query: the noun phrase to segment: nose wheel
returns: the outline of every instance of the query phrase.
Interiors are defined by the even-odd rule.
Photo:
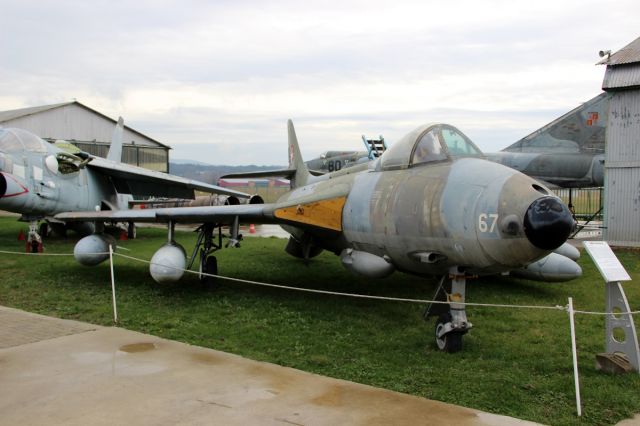
[[[440,315],[435,324],[435,339],[437,348],[445,352],[452,353],[459,352],[462,348],[462,337],[465,332],[451,330],[452,318],[448,312]]]
[[[437,316],[435,327],[435,342],[438,349],[448,353],[452,353],[459,352],[462,348],[462,337],[472,328],[472,324],[467,320],[464,302],[465,298],[466,277],[464,273],[460,273],[455,266],[447,276],[443,276],[432,300],[445,303],[431,303],[427,308],[424,314],[425,321],[432,316]]]

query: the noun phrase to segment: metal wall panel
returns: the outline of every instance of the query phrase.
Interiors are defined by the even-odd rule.
[[[6,127],[16,127],[26,129],[44,138],[71,140],[86,142],[94,141],[110,143],[115,124],[101,116],[76,104],[70,104],[65,106],[44,111],[39,113],[13,119],[2,124]],[[134,143],[138,145],[151,146],[157,147],[158,145],[150,140],[125,128],[123,134],[123,143],[128,144]]]
[[[640,246],[640,90],[617,92],[611,97],[609,116],[609,122],[606,138],[607,143],[606,150],[605,207],[605,238],[611,245]]]
[[[18,117],[4,122],[2,126],[22,128],[28,130],[45,139],[51,140],[61,139],[71,141],[82,150],[102,157],[106,157],[115,125],[113,122],[91,111],[75,104],[68,105],[39,112],[35,114]],[[154,170],[168,172],[168,149],[160,146],[153,141],[125,128],[123,132],[123,162]],[[146,150],[150,152],[144,156],[140,154],[140,150]]]
[[[640,64],[638,63],[628,65],[610,66],[607,67],[604,78],[602,87],[604,90],[625,88],[636,87],[640,86]]]

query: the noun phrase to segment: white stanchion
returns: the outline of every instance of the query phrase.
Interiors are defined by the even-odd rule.
[[[577,415],[580,417],[582,413],[581,406],[581,401],[579,379],[576,342],[575,331],[574,314],[572,297],[568,297],[568,310],[570,322],[571,337],[572,349],[573,365],[574,371],[574,378],[576,401]]]
[[[118,318],[116,301],[115,284],[114,270],[113,259],[113,249],[112,245],[109,245],[109,253],[110,269],[111,279],[112,295],[112,299],[114,318],[114,323],[117,324],[118,322]]]

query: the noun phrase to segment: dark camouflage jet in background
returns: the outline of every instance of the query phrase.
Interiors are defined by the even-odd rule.
[[[487,158],[522,172],[552,187],[576,188],[604,186],[604,161],[605,139],[610,95],[604,92],[560,117],[498,153],[488,153]]]
[[[386,143],[382,134],[376,139],[370,139],[363,135],[362,138],[366,151],[328,151],[322,154],[318,157],[308,161],[305,163],[310,172],[314,175],[319,175],[336,171],[359,164],[365,163],[380,157],[387,148]]]

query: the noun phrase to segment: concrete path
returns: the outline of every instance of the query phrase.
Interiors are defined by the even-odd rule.
[[[0,425],[146,425],[392,425],[448,424],[465,425],[510,425],[531,423],[341,380],[333,379],[208,349],[188,345],[118,328],[104,327],[46,317],[0,306]]]

